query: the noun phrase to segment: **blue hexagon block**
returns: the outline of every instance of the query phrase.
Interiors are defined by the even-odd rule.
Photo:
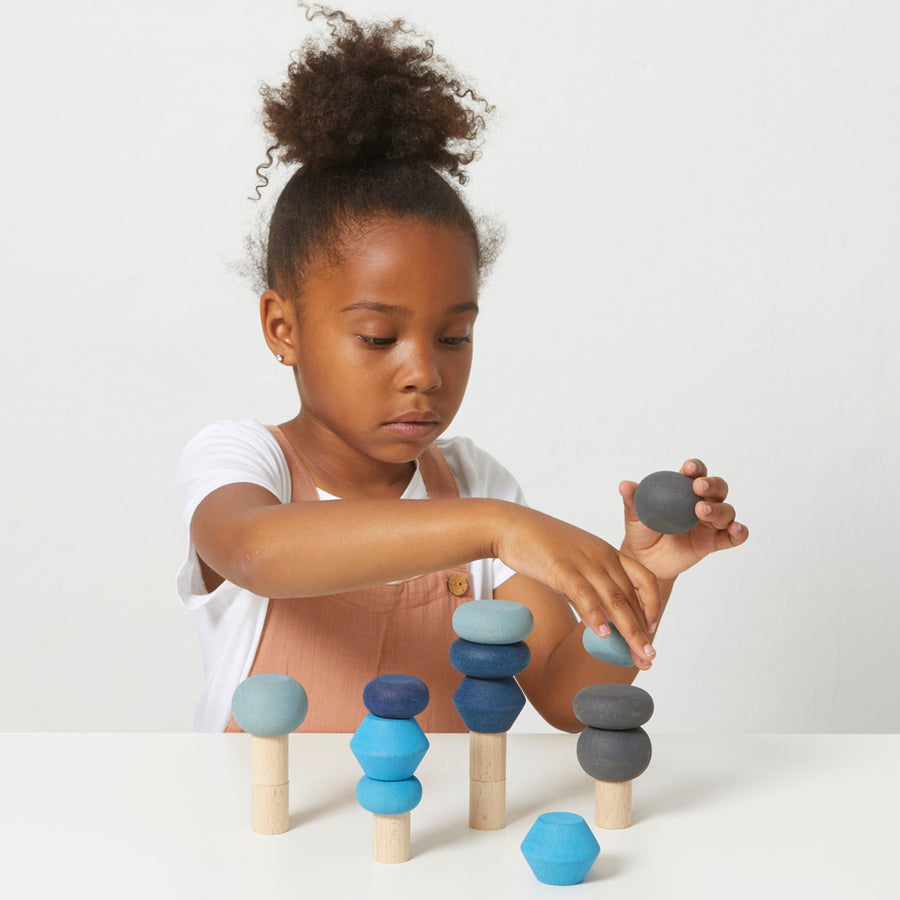
[[[401,674],[388,674],[373,679],[366,684],[363,693],[363,701],[366,709],[374,715],[383,718],[406,719],[418,715],[427,707],[429,700],[429,692],[426,684],[421,680],[413,676]]]
[[[471,642],[485,644],[510,644],[522,641],[530,634],[534,624],[533,615],[528,607],[516,602],[496,599],[473,600],[464,603],[455,610],[452,619],[452,628],[458,636]]]
[[[272,673],[262,673],[250,677],[239,684],[232,697],[232,714],[239,727],[249,734],[265,737],[276,737],[288,734],[301,725],[308,711],[308,699],[305,689],[294,679],[287,675]]]
[[[465,675],[477,678],[504,678],[513,676],[523,671],[530,663],[530,651],[528,645],[522,641],[511,644],[500,645],[480,644],[459,638],[450,646],[449,659],[455,669]]]
[[[525,697],[514,678],[492,679],[477,679],[466,676],[454,694],[452,701],[460,716],[468,729],[474,732],[492,734],[508,731],[525,704]]]
[[[410,811],[416,807],[420,801],[423,793],[421,784],[415,776],[399,781],[380,781],[364,775],[357,784],[356,797],[361,806],[370,812],[381,815],[398,815]]]
[[[622,667],[634,666],[634,662],[628,645],[614,625],[610,621],[610,635],[605,638],[600,637],[590,628],[585,629],[582,640],[584,649],[594,657],[605,662]]]
[[[383,781],[401,781],[411,777],[424,756],[429,746],[429,741],[415,719],[392,719],[378,717],[370,713],[364,719],[350,741],[350,748],[366,774],[371,778]]]
[[[543,883],[554,885],[573,885],[582,881],[594,863],[600,851],[599,845],[590,828],[581,816],[567,812],[551,812],[540,815],[522,842],[521,851],[537,879]]]

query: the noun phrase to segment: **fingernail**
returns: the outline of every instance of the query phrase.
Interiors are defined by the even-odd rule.
[[[656,657],[656,652],[652,645],[648,644],[644,646],[644,652],[648,657],[652,659]]]
[[[704,493],[708,492],[710,488],[709,481],[705,480],[701,480],[699,486],[701,491]]]
[[[611,632],[609,627],[606,623],[598,627],[597,632],[601,637],[608,637]]]
[[[656,632],[658,626],[658,622],[654,622],[649,625],[648,630],[650,634],[655,633],[655,630]]]
[[[740,534],[743,530],[743,526],[739,523],[735,523],[736,525],[736,532]]]
[[[712,512],[712,507],[708,504],[703,504],[701,507],[701,512],[705,515],[710,515]]]

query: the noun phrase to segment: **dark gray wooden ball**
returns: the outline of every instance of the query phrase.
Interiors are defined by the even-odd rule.
[[[584,688],[576,694],[573,704],[573,712],[580,722],[590,727],[611,730],[627,730],[637,728],[645,724],[651,718],[654,708],[652,697],[644,690],[633,685],[621,684],[596,684]]]
[[[652,750],[650,738],[642,728],[620,731],[615,731],[586,727],[579,737],[576,750],[579,763],[586,773],[597,780],[607,782],[620,782],[629,781],[640,775],[649,766]]]
[[[634,506],[636,514],[642,523],[654,531],[665,534],[680,534],[690,530],[700,522],[693,509],[700,498],[692,489],[693,480],[687,476],[674,471],[658,471],[647,476],[639,483],[634,496]]]

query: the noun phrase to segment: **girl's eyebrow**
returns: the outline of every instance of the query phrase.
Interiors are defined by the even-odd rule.
[[[406,316],[412,315],[412,311],[408,308],[403,306],[374,301],[361,301],[342,308],[341,312],[345,313],[363,310]],[[451,315],[471,311],[477,314],[480,309],[475,301],[468,301],[451,306],[446,312]]]

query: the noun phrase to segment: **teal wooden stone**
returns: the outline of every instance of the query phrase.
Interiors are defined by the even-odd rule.
[[[400,781],[380,781],[365,775],[357,782],[356,795],[359,804],[368,811],[380,815],[399,815],[410,811],[418,805],[423,793],[421,782],[414,776]]]
[[[382,718],[369,713],[362,722],[350,742],[350,748],[366,775],[374,779],[384,781],[400,781],[411,777],[427,751],[430,743],[415,718],[403,719]]]
[[[479,644],[459,638],[451,645],[448,658],[455,669],[465,675],[476,678],[506,678],[518,674],[528,667],[530,660],[530,651],[527,644],[522,641],[511,644]]]
[[[652,697],[644,690],[633,685],[621,684],[596,684],[581,689],[575,696],[573,704],[573,712],[580,722],[593,728],[611,730],[628,730],[642,726],[651,718],[654,708]]]
[[[241,682],[234,692],[232,699],[232,714],[238,726],[246,733],[262,737],[278,737],[291,733],[301,725],[308,711],[308,699],[305,689],[294,679],[286,675],[274,673],[260,673]]]
[[[452,618],[452,626],[455,633],[461,638],[474,643],[485,644],[513,644],[524,640],[530,634],[534,624],[532,613],[528,607],[514,601],[485,599],[466,602],[456,609]]]
[[[589,654],[600,660],[617,666],[626,667],[634,666],[632,655],[627,643],[613,624],[609,621],[610,635],[604,638],[600,637],[590,628],[585,629],[582,640],[584,648]]]
[[[537,879],[543,883],[553,885],[571,885],[579,883],[584,879],[600,853],[600,847],[591,829],[581,816],[568,812],[549,812],[539,816],[521,843],[521,851]]]
[[[634,496],[634,511],[642,523],[652,530],[664,534],[680,534],[691,530],[700,521],[693,510],[700,498],[693,490],[693,481],[690,477],[674,471],[658,471],[647,476],[639,483]]]

